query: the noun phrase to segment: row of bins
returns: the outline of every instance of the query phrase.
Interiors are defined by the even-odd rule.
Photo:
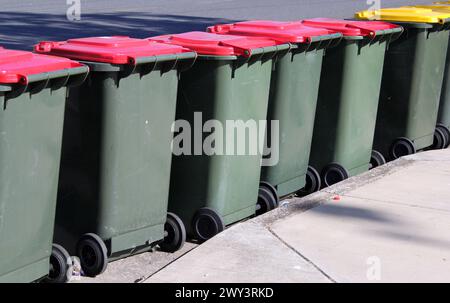
[[[44,278],[50,282],[65,282],[71,277],[72,255],[79,257],[84,275],[95,276],[104,272],[109,261],[146,251],[158,244],[163,251],[173,252],[181,248],[187,237],[204,242],[234,223],[276,208],[280,198],[292,194],[303,196],[385,163],[385,157],[390,160],[425,149],[446,147],[450,141],[450,106],[446,59],[448,50],[450,9],[437,5],[429,7],[406,7],[356,13],[357,20],[313,19],[292,22],[250,21],[212,26],[205,32],[193,32],[140,39],[116,36],[75,39],[62,42],[42,42],[35,46],[35,53],[0,49],[0,95],[3,107],[0,114],[0,282],[29,282]],[[236,155],[237,138],[221,132],[229,121],[256,121],[260,141],[253,154],[253,138],[244,136],[246,152]],[[277,147],[267,155],[260,149],[261,145]],[[203,149],[213,133],[215,137],[211,150]],[[220,145],[219,134],[228,138]],[[196,134],[200,122],[200,137]]]

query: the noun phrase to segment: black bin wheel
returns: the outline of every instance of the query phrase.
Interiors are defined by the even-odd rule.
[[[90,277],[94,277],[104,272],[106,269],[108,262],[107,252],[107,248],[104,242],[98,235],[91,233],[87,233],[81,237],[77,244],[77,249],[76,247],[77,255],[80,260],[81,267],[85,275]]]
[[[208,240],[224,230],[225,226],[223,221],[220,215],[212,209],[206,207],[198,210],[195,215],[192,223],[194,235],[199,241],[203,242]]]
[[[183,247],[185,243],[186,239],[186,231],[185,226],[182,221],[178,216],[173,213],[168,212],[167,219],[164,227],[165,233],[165,237],[163,241],[159,245],[162,251],[173,253],[177,251]]]
[[[321,181],[321,177],[319,173],[314,167],[310,166],[309,166],[307,170],[306,179],[306,184],[304,188],[300,190],[296,193],[299,197],[303,197],[318,191],[321,189],[322,182]]]
[[[276,203],[278,206],[279,201],[279,197],[277,189],[276,189],[273,185],[266,181],[260,181],[260,188],[264,188],[270,191],[275,199],[276,199]]]
[[[379,152],[375,150],[373,150],[371,154],[370,165],[371,166],[370,169],[373,169],[382,165],[386,164],[386,161],[383,155]]]
[[[443,128],[440,128],[436,127],[434,134],[433,145],[429,148],[432,149],[436,150],[438,149],[442,149],[446,148],[448,141],[446,135],[442,129]]]
[[[52,246],[52,250],[50,258],[50,270],[48,275],[43,282],[48,283],[65,283],[69,281],[72,275],[73,266],[71,257],[70,256],[66,249],[64,249],[61,245],[53,244]]]
[[[410,139],[403,137],[399,138],[397,138],[392,144],[390,150],[390,158],[394,160],[404,156],[415,154],[417,152],[415,146],[415,145]]]
[[[443,132],[444,135],[446,140],[446,144],[445,144],[444,148],[448,148],[450,144],[450,129],[446,126],[443,124],[438,124],[437,127],[439,129]]]
[[[257,216],[263,214],[272,210],[278,207],[278,196],[273,194],[273,192],[266,186],[262,184],[261,186],[260,184],[258,195],[258,199],[256,205],[256,214]]]
[[[331,163],[324,167],[324,168],[322,172],[322,180],[323,184],[327,187],[335,184],[339,182],[343,181],[349,177],[349,175],[347,171],[344,167],[339,164],[335,163]]]

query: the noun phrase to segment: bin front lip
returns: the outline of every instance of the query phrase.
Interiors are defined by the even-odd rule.
[[[17,97],[28,91],[31,94],[37,94],[46,88],[59,89],[63,87],[70,87],[79,85],[85,81],[88,75],[90,70],[88,66],[79,64],[81,65],[78,67],[64,69],[48,72],[32,74],[26,76],[26,80],[18,83],[0,83],[0,92],[9,99]],[[55,79],[61,80],[62,81],[51,82]],[[38,84],[32,87],[29,85],[34,83]]]
[[[396,25],[400,25],[398,27],[382,30],[375,31],[373,35],[371,36],[345,36],[341,37],[345,40],[358,40],[373,39],[377,37],[388,35],[392,35],[401,33],[405,30],[404,29],[401,25],[403,24],[396,22],[389,22]],[[352,21],[357,21],[359,20],[351,19],[347,19],[345,20]]]
[[[311,42],[317,42],[321,41],[332,40],[339,39],[343,37],[342,33],[335,32],[337,33],[327,34],[329,35],[315,36],[311,37]]]
[[[13,88],[13,86],[12,85],[4,84],[0,84],[0,94],[2,93],[6,93],[11,91]]]
[[[391,23],[407,28],[419,28],[425,29],[440,28],[447,25],[450,25],[450,19],[445,19],[445,22],[443,23],[422,23],[416,22],[396,21],[388,21]]]
[[[4,88],[0,90],[1,91],[10,91],[14,85],[26,85],[41,81],[51,80],[54,79],[85,74],[87,75],[89,72],[89,67],[81,64],[77,67],[63,69],[47,72],[25,75],[21,75],[20,81],[14,82],[2,82],[1,77],[0,78],[0,85]],[[8,86],[11,89],[7,89]]]
[[[118,72],[126,70],[132,68],[134,68],[140,65],[161,63],[165,62],[176,61],[176,62],[181,61],[192,60],[194,63],[198,57],[197,53],[193,52],[183,52],[183,53],[164,55],[144,57],[140,57],[136,59],[133,58],[129,60],[128,64],[117,64],[100,62],[90,61],[78,61],[81,63],[89,66],[91,72]]]

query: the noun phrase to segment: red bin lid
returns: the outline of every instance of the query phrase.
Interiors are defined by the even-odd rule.
[[[24,84],[28,84],[28,76],[38,74],[79,67],[83,66],[82,64],[65,58],[36,54],[27,51],[11,50],[0,47],[0,84],[15,84],[19,83]]]
[[[279,41],[294,43],[306,43],[311,41],[312,37],[325,36],[336,33],[338,32],[323,28],[305,26],[301,21],[289,22],[283,22],[263,20],[256,20],[254,21],[248,21],[231,24],[216,25],[208,28],[209,33],[210,32],[221,34],[228,34],[263,37],[267,37]]]
[[[323,28],[340,32],[345,36],[375,36],[377,31],[392,29],[400,27],[390,23],[379,21],[359,21],[345,20],[325,18],[314,18],[312,19],[303,20],[302,23],[307,26]]]
[[[178,46],[165,44],[154,41],[150,41],[146,39],[137,39],[124,36],[112,36],[110,37],[96,37],[73,39],[61,42],[51,42],[45,41],[41,42],[35,46],[35,51],[39,53],[46,53],[78,60],[116,64],[133,64],[137,58],[163,55],[176,54],[190,51]]]
[[[242,56],[246,57],[251,56],[252,50],[259,48],[283,44],[272,39],[259,37],[249,37],[233,35],[221,35],[213,33],[195,31],[180,34],[168,35],[148,38],[149,40],[162,42],[182,46],[191,49],[201,55],[230,56]]]

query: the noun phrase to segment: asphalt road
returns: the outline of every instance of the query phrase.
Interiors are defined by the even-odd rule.
[[[292,20],[314,17],[336,17],[340,18],[351,17],[355,11],[369,8],[374,0],[244,0],[128,0],[80,0],[80,21],[71,21],[67,19],[66,14],[70,5],[66,2],[74,2],[78,0],[2,0],[0,4],[0,46],[27,49],[39,41],[46,40],[64,40],[69,38],[104,35],[125,35],[139,37],[147,37],[161,34],[181,32],[191,30],[203,30],[207,26],[215,23],[254,19]],[[427,4],[433,1],[395,0],[381,0],[381,7],[391,7],[421,3]]]

